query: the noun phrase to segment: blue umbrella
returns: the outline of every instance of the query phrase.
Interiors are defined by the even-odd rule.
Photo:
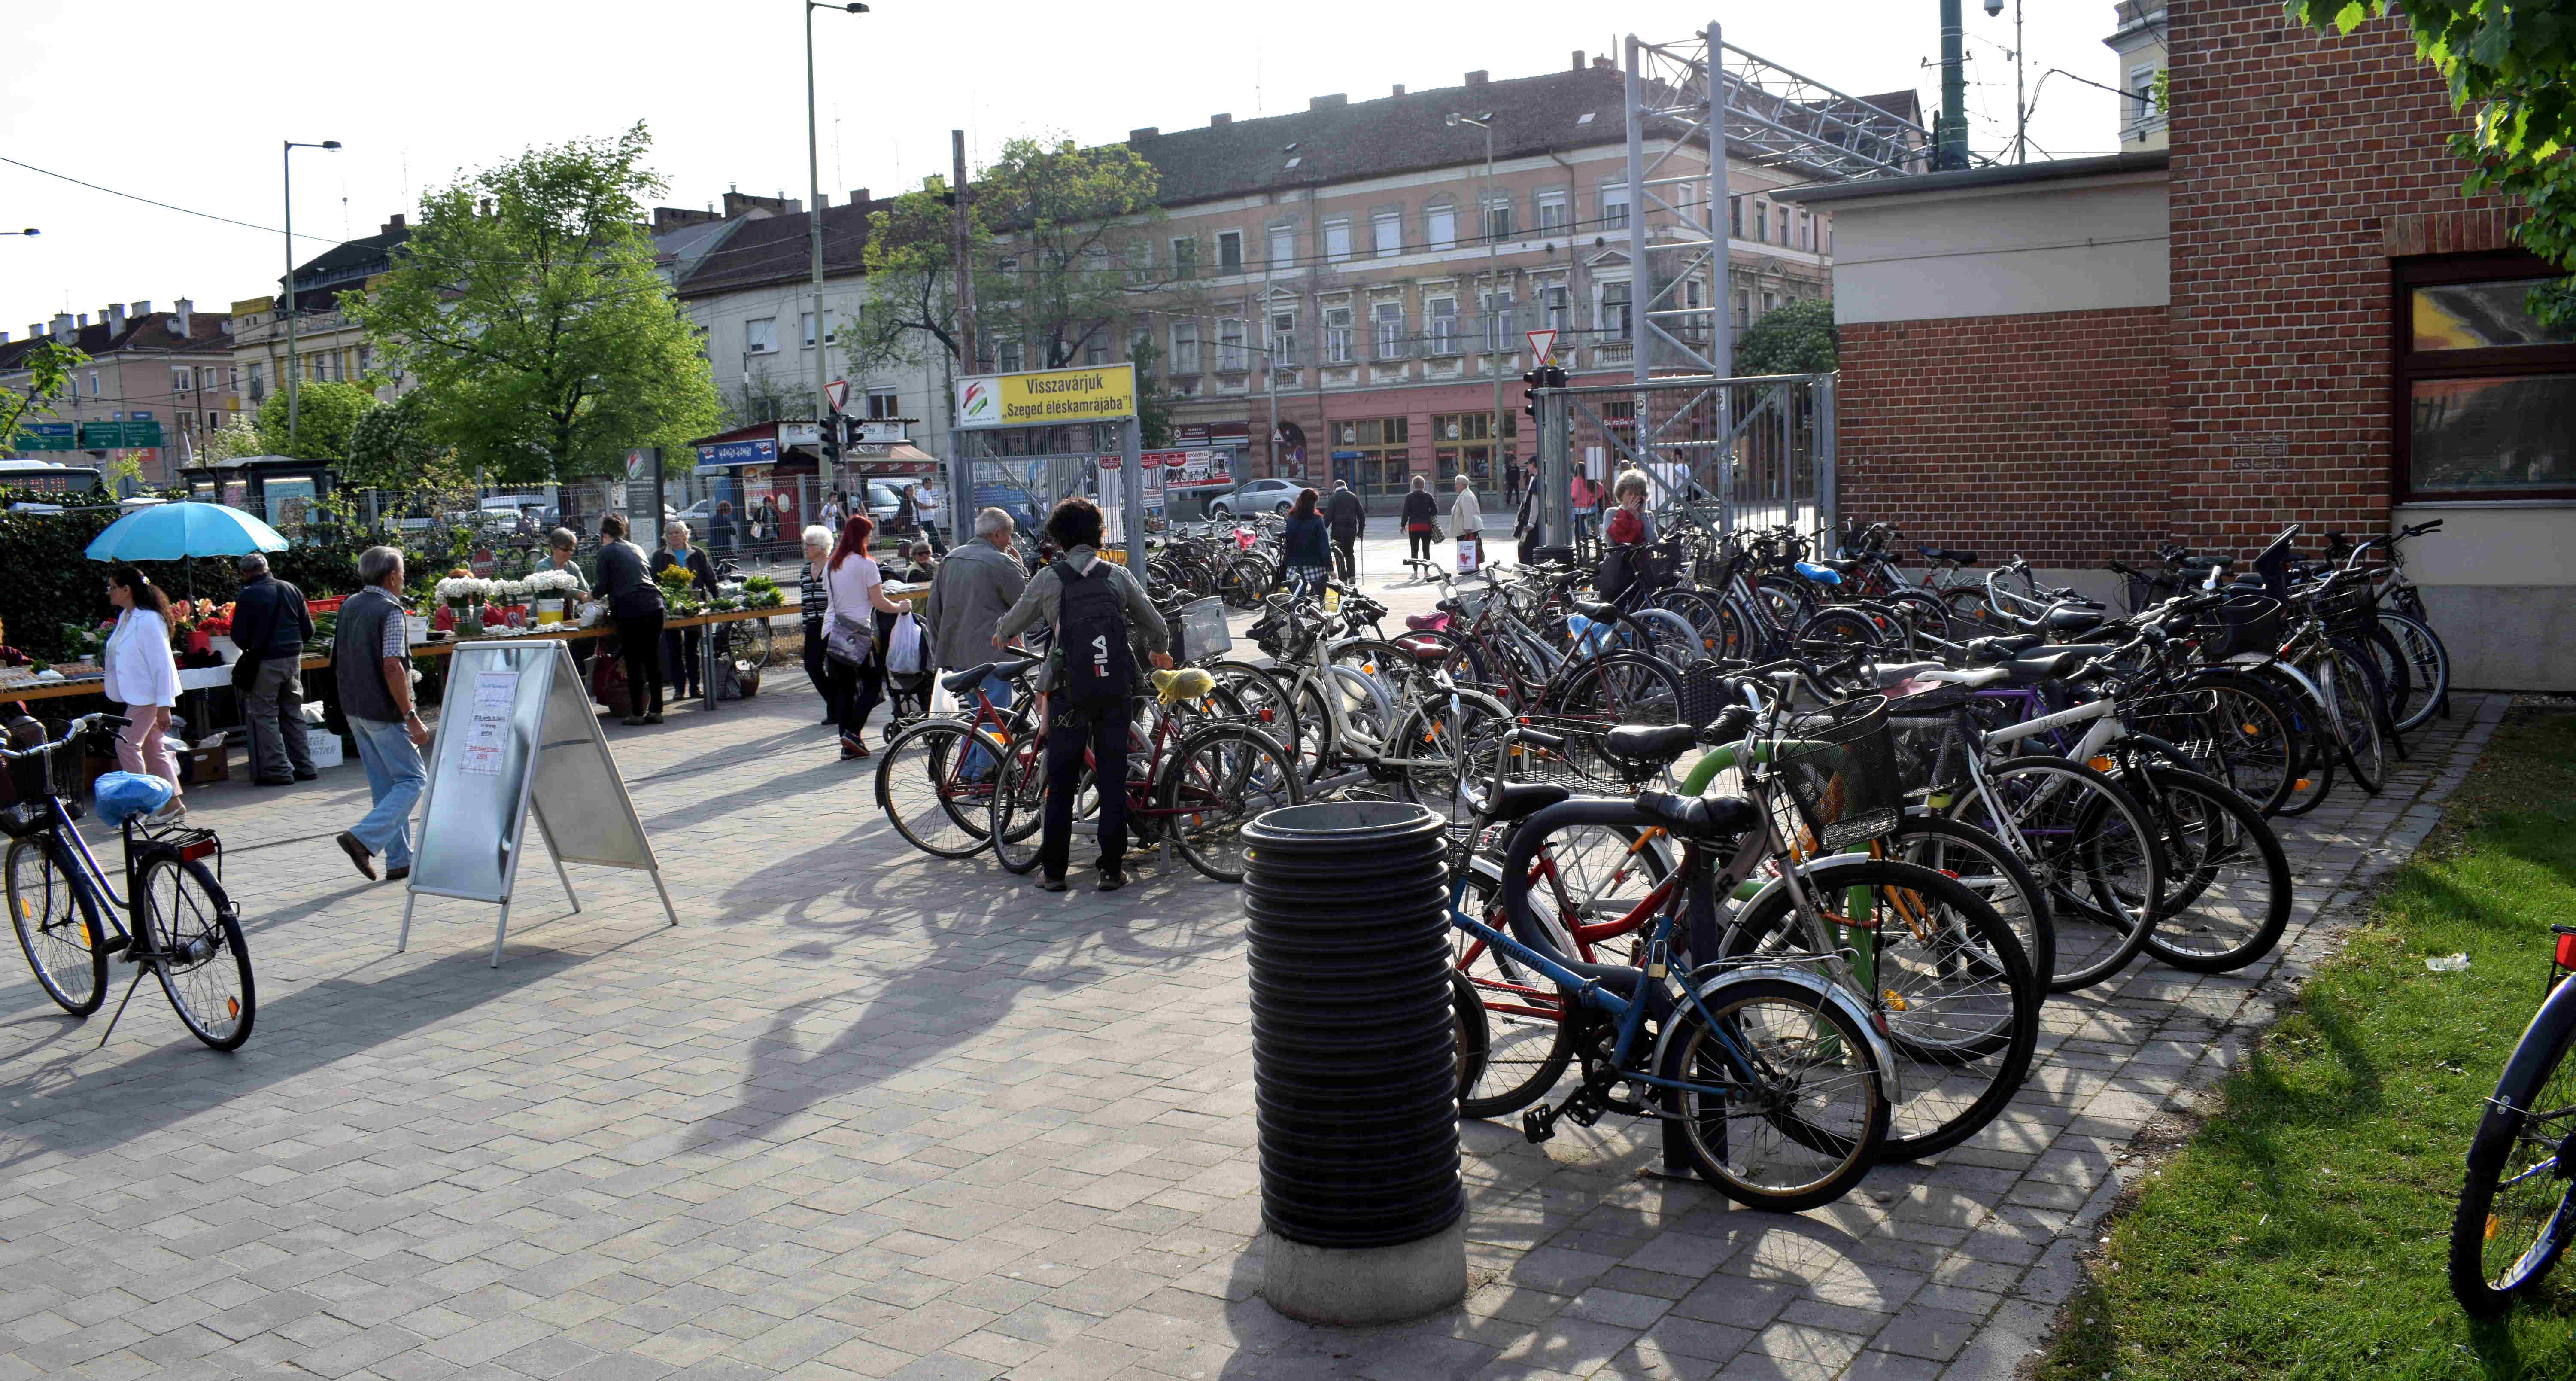
[[[283,551],[290,545],[287,539],[259,518],[228,506],[176,501],[139,509],[116,520],[84,550],[87,558],[102,561],[159,561],[201,556],[239,555],[255,551]]]

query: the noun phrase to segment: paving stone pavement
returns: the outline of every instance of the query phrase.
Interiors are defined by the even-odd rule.
[[[112,1040],[59,1016],[10,958],[0,980],[0,1379],[250,1375],[393,1381],[928,1378],[1675,1377],[1958,1378],[2008,1375],[2078,1279],[2078,1258],[2123,1181],[2122,1146],[2234,1058],[2290,978],[2323,952],[2331,915],[2423,838],[2505,704],[2466,696],[2375,800],[2344,793],[2287,831],[2300,881],[2291,944],[2254,971],[2198,979],[2142,963],[2112,984],[2050,1004],[2037,1074],[1995,1126],[1932,1164],[1879,1168],[1851,1199],[1796,1217],[1739,1210],[1700,1185],[1647,1178],[1657,1138],[1607,1123],[1534,1148],[1500,1124],[1466,1128],[1474,1290],[1464,1306],[1412,1325],[1347,1333],[1288,1322],[1258,1300],[1262,1250],[1237,897],[1176,865],[1118,894],[1041,897],[987,861],[933,861],[902,845],[794,682],[752,702],[610,735],[686,923],[670,930],[641,875],[576,867],[579,915],[534,860],[502,967],[486,967],[492,908],[424,898],[409,954],[391,952],[402,892],[356,878],[329,839],[365,802],[354,766],[292,791],[220,786],[193,794],[198,820],[224,830],[257,965],[261,1007],[250,1047],[230,1057],[197,1048],[155,994],[139,993]]]

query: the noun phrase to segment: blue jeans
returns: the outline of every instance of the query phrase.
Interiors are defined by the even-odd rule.
[[[412,861],[409,819],[425,785],[426,769],[403,725],[349,716],[347,720],[368,780],[373,808],[348,832],[372,852],[382,854],[390,868],[408,867]]]
[[[996,675],[988,675],[980,687],[996,710],[1005,710],[1012,704],[1012,683],[1006,678]],[[983,733],[994,732],[990,726],[984,726],[971,741],[972,745],[961,762],[961,770],[971,777],[985,772],[989,756],[981,746]],[[963,707],[969,715],[973,713],[972,707]]]

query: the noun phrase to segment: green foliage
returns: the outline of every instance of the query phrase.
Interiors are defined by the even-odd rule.
[[[2392,875],[2366,926],[2312,976],[2273,1029],[2220,1087],[2220,1106],[2110,1230],[2106,1253],[2037,1374],[2041,1381],[2195,1381],[2257,1377],[2354,1378],[2567,1377],[2576,1364],[2568,1317],[2576,1308],[2564,1264],[2531,1303],[2500,1324],[2472,1326],[2451,1299],[2445,1278],[2448,1231],[2466,1150],[2504,1061],[2539,999],[2550,952],[2550,925],[2576,909],[2576,714],[2518,711],[2489,741],[2427,851]],[[2457,952],[2471,957],[2467,971],[2429,973],[2425,960]]]
[[[2470,127],[2453,135],[2452,150],[2473,166],[2462,187],[2465,194],[2496,192],[2523,202],[2530,213],[2515,231],[2522,245],[2561,269],[2576,270],[2576,170],[2565,155],[2576,143],[2576,14],[2564,0],[2287,0],[2287,13],[2301,23],[2347,35],[2365,21],[2396,11],[2410,25],[2418,53],[2445,77],[2454,107],[2470,116]],[[2564,280],[2532,294],[2531,309],[2546,323],[2576,322],[2576,280]]]
[[[237,413],[221,428],[207,435],[198,452],[200,463],[210,464],[245,456],[264,454],[264,447],[257,427],[251,413]]]
[[[1789,302],[1765,314],[1736,340],[1733,361],[1736,375],[1829,373],[1839,367],[1832,301],[1820,298]]]
[[[370,387],[361,383],[304,381],[296,387],[294,440],[290,446],[288,431],[289,394],[283,386],[271,394],[259,407],[256,425],[261,453],[337,463],[345,457],[351,430],[362,415],[378,405]]]
[[[0,386],[0,447],[9,447],[21,422],[51,415],[48,403],[71,390],[69,370],[91,358],[77,348],[62,345],[48,338],[37,343],[20,359],[19,366],[32,372],[25,392]]]
[[[630,447],[678,448],[713,429],[720,413],[716,390],[684,316],[655,269],[645,200],[665,189],[661,179],[641,165],[651,141],[641,122],[612,140],[578,140],[528,152],[430,194],[394,268],[343,306],[389,357],[422,384],[430,438],[455,448],[459,465],[505,483],[529,483],[621,473]]]
[[[395,495],[463,488],[468,478],[455,462],[453,450],[434,439],[430,399],[424,390],[414,389],[400,395],[393,403],[377,406],[362,414],[350,429],[345,457],[337,471],[341,484],[352,487],[375,488]]]

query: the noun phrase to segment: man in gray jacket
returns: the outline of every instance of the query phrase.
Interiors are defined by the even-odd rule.
[[[1004,509],[989,506],[976,514],[973,540],[961,543],[937,566],[923,610],[923,620],[930,633],[935,664],[949,672],[963,670],[995,660],[994,632],[1001,619],[1019,600],[1027,583],[1026,573],[1011,551],[1012,518]],[[983,687],[998,706],[1009,704],[1009,681],[990,676]]]

